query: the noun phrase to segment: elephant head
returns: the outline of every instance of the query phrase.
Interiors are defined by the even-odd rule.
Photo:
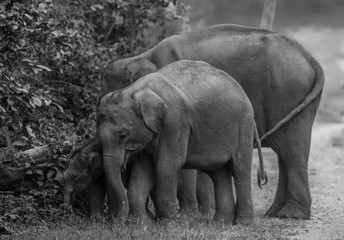
[[[86,190],[93,179],[97,179],[100,175],[104,173],[103,161],[101,152],[96,151],[92,151],[90,152],[86,149],[82,149],[72,154],[69,164],[63,176],[64,182],[64,205],[69,206],[71,201],[76,194]]]
[[[145,58],[126,58],[128,59],[118,60],[113,62],[108,65],[106,69],[102,78],[101,85],[102,93],[101,91],[101,96],[105,95],[105,94],[125,87],[136,81],[138,79],[150,73],[155,72],[158,70],[157,66],[147,59]]]
[[[128,214],[128,201],[121,177],[121,170],[126,167],[127,161],[131,155],[144,149],[150,145],[159,131],[161,122],[166,108],[164,101],[155,93],[151,89],[145,88],[132,93],[128,87],[128,89],[107,94],[100,101],[97,110],[97,134],[101,142],[103,149],[103,157],[106,176],[109,186],[116,197],[113,201],[117,201],[115,205],[120,207],[116,210],[115,216],[119,218],[126,218]]]

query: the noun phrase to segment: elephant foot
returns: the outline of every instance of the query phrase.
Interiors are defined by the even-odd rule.
[[[275,207],[275,204],[273,204],[264,215],[264,217],[269,217],[273,218],[277,217],[278,212],[280,211],[283,206],[284,205],[278,206],[280,207]]]
[[[213,218],[213,220],[209,221],[210,224],[216,227],[226,228],[228,227],[232,227],[234,225],[233,222],[235,220],[231,219],[225,219]]]
[[[213,223],[213,224],[221,226],[222,225],[232,226],[234,222],[234,216],[230,215],[231,216],[223,216],[219,215],[221,216],[215,214],[215,215],[212,221]]]
[[[158,212],[154,220],[157,222],[162,223],[163,223],[175,220],[180,218],[181,216],[181,214],[176,212],[174,213],[169,213],[169,214]]]
[[[213,209],[209,207],[199,207],[199,212],[204,216],[208,216],[214,213],[214,209]]]
[[[276,217],[281,218],[289,218],[302,219],[306,219],[304,220],[310,219],[310,210],[306,210],[299,207],[297,207],[294,205],[293,205],[286,203],[281,210],[277,213]]]
[[[179,209],[179,212],[182,214],[189,215],[195,213],[197,211],[197,207],[196,206],[194,207],[184,207]]]
[[[254,220],[254,218],[252,217],[243,217],[237,216],[234,222],[234,225],[249,225],[253,224]]]
[[[145,226],[149,226],[153,223],[152,222],[148,217],[129,217],[126,221],[126,225],[130,225]]]
[[[211,219],[199,218],[195,218],[192,220],[188,222],[190,222],[189,227],[189,229],[197,229],[195,228],[199,229],[201,225],[202,226],[206,226],[210,224],[211,224]]]

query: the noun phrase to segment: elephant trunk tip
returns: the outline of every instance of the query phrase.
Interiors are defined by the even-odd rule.
[[[69,207],[71,203],[72,191],[67,191],[65,190],[63,198],[63,206],[65,207]]]
[[[68,199],[66,200],[65,198],[63,202],[63,207],[65,208],[70,206],[70,200]]]

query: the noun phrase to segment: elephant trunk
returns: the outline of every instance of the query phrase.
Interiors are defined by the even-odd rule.
[[[67,184],[65,184],[64,189],[64,198],[63,196],[64,202],[64,206],[68,207],[70,205],[71,199],[71,195],[73,191],[73,189]]]
[[[124,160],[124,153],[122,154],[119,153],[120,151],[113,153],[113,152],[109,154],[104,151],[103,157],[106,176],[109,186],[109,191],[114,194],[109,194],[109,204],[113,206],[112,211],[116,211],[111,213],[115,215],[116,218],[120,220],[124,220],[128,217],[129,211],[128,200],[127,195],[125,189],[123,185],[121,174],[121,167]]]

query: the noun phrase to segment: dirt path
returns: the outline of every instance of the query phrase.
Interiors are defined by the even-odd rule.
[[[308,240],[323,239],[344,239],[344,123],[332,124],[318,125],[314,127],[312,139],[311,154],[309,162],[309,178],[312,197],[312,215],[310,221],[303,221],[303,224],[294,232],[299,232],[292,239],[304,239]]]

